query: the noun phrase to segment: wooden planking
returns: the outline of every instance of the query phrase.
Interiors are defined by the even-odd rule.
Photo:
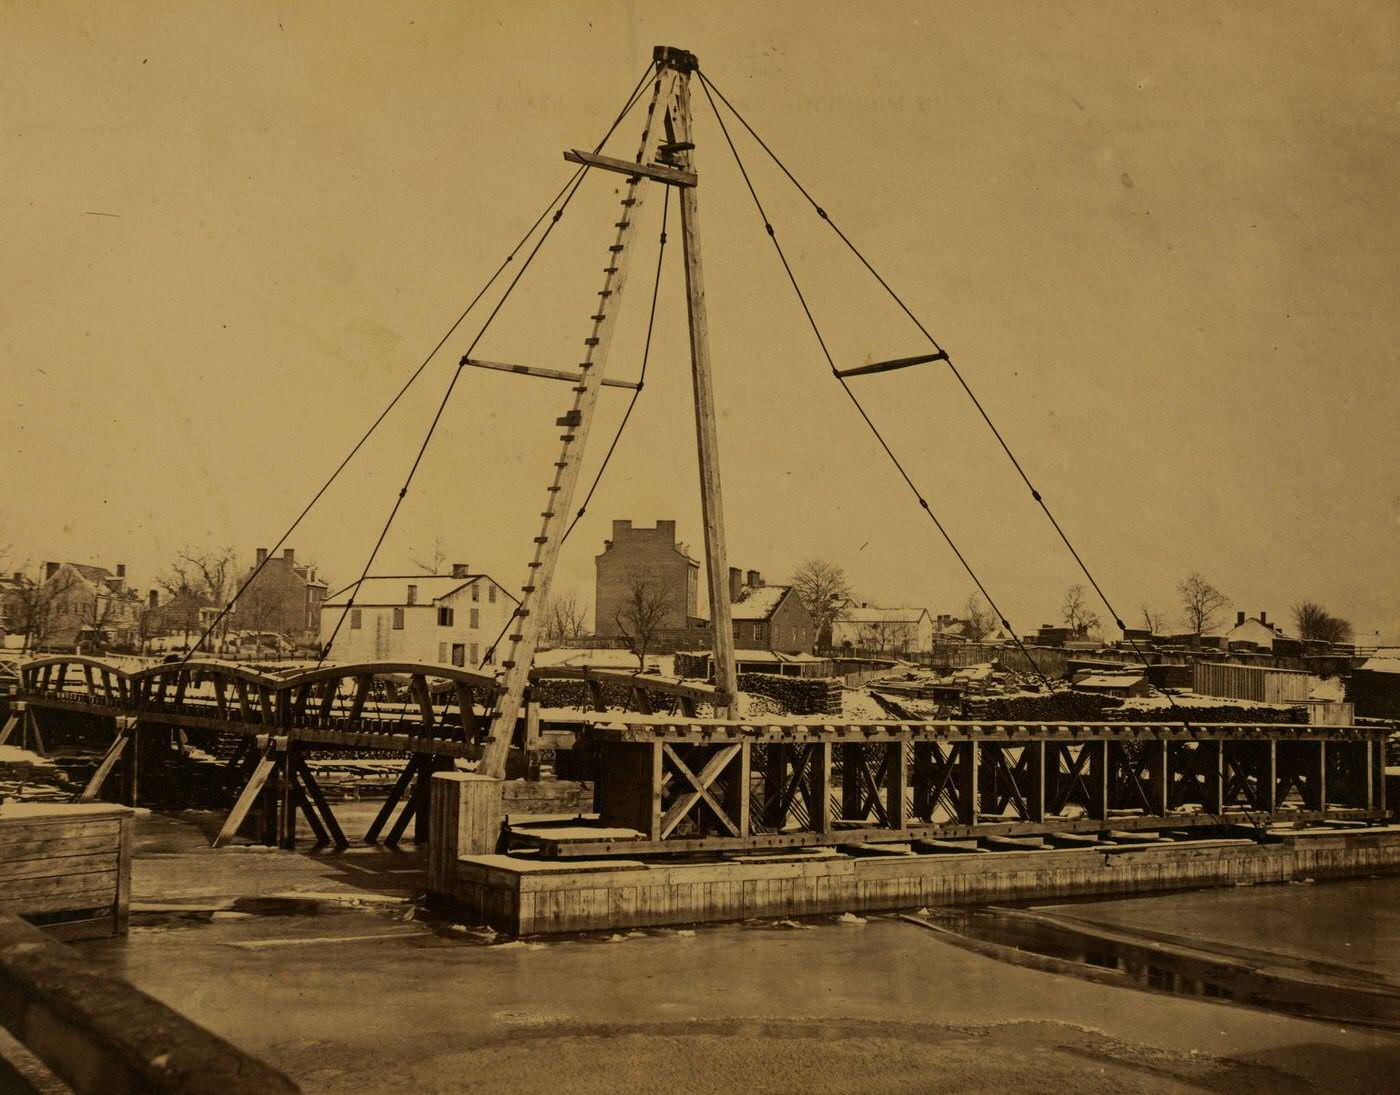
[[[0,860],[0,883],[16,879],[70,877],[115,870],[117,851],[115,845],[107,848],[81,853],[73,852],[57,855],[42,855],[38,857],[24,859],[7,857]]]

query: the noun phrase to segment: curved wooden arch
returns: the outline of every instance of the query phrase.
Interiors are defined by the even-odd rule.
[[[295,673],[279,681],[278,687],[292,687],[336,678],[389,675],[433,677],[449,680],[466,685],[494,690],[499,686],[495,676],[452,666],[430,663],[402,662],[366,662],[331,665]]]
[[[284,686],[288,678],[274,676],[247,669],[237,664],[216,659],[192,659],[187,661],[160,663],[129,674],[129,679],[136,682],[156,679],[162,677],[187,673],[203,672],[207,674],[242,680],[247,683],[276,690]]]

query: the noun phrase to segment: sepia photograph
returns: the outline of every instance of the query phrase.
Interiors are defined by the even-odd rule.
[[[651,1095],[1016,1094],[1382,1095],[1400,1082],[1400,7],[1390,0],[691,0],[0,0],[0,739],[0,1093]]]

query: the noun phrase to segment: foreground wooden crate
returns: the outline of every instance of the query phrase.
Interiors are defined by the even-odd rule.
[[[129,907],[133,812],[125,807],[107,804],[52,804],[20,803],[0,806],[0,910],[49,927],[66,938],[96,934],[125,932]]]

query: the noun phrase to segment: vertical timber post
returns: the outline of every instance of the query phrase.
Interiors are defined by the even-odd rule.
[[[728,588],[728,570],[718,456],[716,421],[707,336],[707,319],[700,250],[697,186],[679,187],[688,318],[708,592],[713,635],[717,718],[734,717],[737,687],[732,620]],[[694,171],[689,75],[699,67],[695,55],[672,47],[656,47],[655,56],[660,68],[673,68],[679,75],[673,107],[667,115],[668,149],[674,149],[674,163],[683,170]]]

